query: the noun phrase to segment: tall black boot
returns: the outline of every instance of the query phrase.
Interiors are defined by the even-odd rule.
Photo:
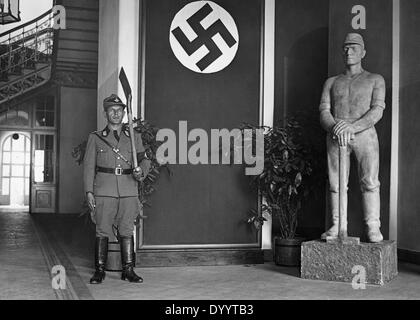
[[[122,271],[121,280],[127,280],[130,282],[140,283],[144,280],[136,274],[133,269],[134,263],[134,245],[132,237],[120,237],[119,242],[120,240],[121,250],[122,267]]]
[[[108,238],[106,237],[96,237],[95,248],[95,272],[90,281],[91,284],[100,284],[105,278],[105,268],[107,259],[108,251]]]

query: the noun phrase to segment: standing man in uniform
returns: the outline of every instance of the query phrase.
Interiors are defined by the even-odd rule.
[[[356,33],[351,33],[346,36],[343,46],[343,54],[345,69],[343,73],[328,79],[324,86],[320,106],[320,123],[327,132],[327,145],[330,200],[333,226],[321,235],[324,240],[327,236],[338,237],[339,203],[339,147],[345,147],[347,162],[349,164],[351,151],[355,155],[358,165],[359,180],[362,193],[362,200],[365,222],[367,226],[367,234],[370,242],[379,242],[384,239],[380,231],[380,183],[378,178],[379,170],[379,146],[377,134],[374,125],[382,118],[385,107],[385,82],[383,76],[365,71],[362,67],[362,60],[366,54],[364,41],[361,35]],[[347,187],[350,165],[347,166],[347,178],[345,183]],[[347,230],[347,221],[342,221],[343,224]],[[345,198],[347,208],[347,192]]]
[[[102,283],[105,277],[105,267],[107,259],[109,238],[113,237],[113,225],[118,231],[118,238],[121,248],[122,270],[121,279],[139,283],[144,280],[133,271],[134,260],[132,236],[135,219],[140,213],[140,203],[138,197],[138,181],[142,181],[147,175],[150,168],[150,161],[144,157],[144,148],[140,134],[135,133],[134,137],[136,149],[140,154],[139,159],[140,167],[132,169],[133,156],[129,131],[122,123],[126,106],[117,95],[113,94],[103,101],[104,115],[107,121],[107,126],[101,131],[94,132],[89,135],[84,161],[84,185],[88,204],[91,211],[92,219],[96,225],[95,260],[95,272],[89,283]]]

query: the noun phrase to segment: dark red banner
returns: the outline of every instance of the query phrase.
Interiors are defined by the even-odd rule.
[[[189,131],[196,128],[204,129],[210,137],[210,130],[226,128],[230,130],[239,126],[243,122],[259,124],[260,95],[261,23],[261,1],[226,0],[214,1],[154,0],[145,2],[146,45],[145,50],[145,119],[161,128],[169,128],[178,134],[179,121],[187,121]],[[251,189],[242,165],[170,165],[174,175],[169,178],[163,175],[158,183],[158,190],[151,199],[151,208],[146,209],[147,219],[144,226],[144,245],[237,245],[258,245],[258,233],[245,222],[250,208],[257,208],[257,193]]]

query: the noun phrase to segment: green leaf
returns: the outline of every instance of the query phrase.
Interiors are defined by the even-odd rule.
[[[296,175],[294,184],[297,189],[301,184],[302,182],[302,175],[299,171]]]

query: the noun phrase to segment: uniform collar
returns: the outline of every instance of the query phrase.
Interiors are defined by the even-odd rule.
[[[107,137],[109,135],[110,131],[109,127],[107,125],[102,131],[102,133],[101,133],[103,137]]]
[[[108,126],[106,126],[102,131],[102,133],[101,133],[103,137],[107,137],[109,134],[111,130],[110,130]],[[120,131],[124,132],[124,134],[128,137],[130,137],[129,129],[128,126],[123,126],[122,130]]]
[[[130,137],[129,126],[126,124],[124,124],[122,128],[122,132],[128,137]]]

